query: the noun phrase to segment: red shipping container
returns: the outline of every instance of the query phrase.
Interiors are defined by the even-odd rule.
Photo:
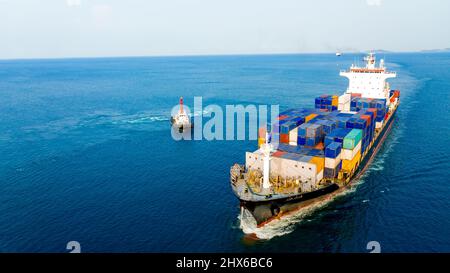
[[[375,108],[368,108],[367,111],[369,112],[373,112],[373,116],[376,117],[377,115],[377,109]]]
[[[351,97],[353,98],[354,97],[361,97],[362,96],[361,93],[351,93]]]
[[[289,134],[284,134],[280,133],[280,143],[290,144],[289,143]]]
[[[371,123],[371,119],[369,115],[362,115],[360,116],[363,120],[364,118],[367,122],[368,127]]]
[[[260,127],[258,130],[258,137],[260,138],[264,138],[266,137],[266,133],[267,131],[265,125],[264,127]]]
[[[283,151],[278,151],[278,150],[271,155],[274,157],[279,157],[287,153]]]
[[[315,146],[313,147],[316,149],[318,149],[323,150],[324,148],[324,143],[320,142]]]

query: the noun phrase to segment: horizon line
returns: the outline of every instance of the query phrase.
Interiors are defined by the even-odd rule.
[[[380,54],[403,53],[442,53],[438,50],[447,50],[445,49],[439,49],[407,51],[398,51],[384,50],[378,49],[380,50],[370,50],[350,51],[333,51],[311,52],[277,52],[269,53],[271,52],[263,53],[229,53],[207,54],[209,53],[201,54],[203,53],[195,54],[172,54],[150,55],[116,55],[94,56],[51,57],[34,57],[12,58],[0,58],[0,61],[15,61],[38,60],[56,60],[79,59],[101,59],[124,58],[155,58],[178,57],[201,57],[242,56],[259,56],[282,55],[305,55],[334,54],[337,52],[344,54],[365,54],[369,52],[374,52]]]

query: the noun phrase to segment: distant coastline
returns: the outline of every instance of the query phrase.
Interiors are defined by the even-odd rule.
[[[0,58],[0,62],[5,61],[22,61],[45,60],[67,60],[74,59],[72,60],[83,59],[92,59],[137,58],[159,58],[196,57],[222,57],[245,56],[261,56],[268,55],[266,56],[274,55],[272,56],[287,55],[314,55],[333,54],[333,56],[336,52],[340,52],[342,55],[349,54],[365,54],[368,52],[373,52],[377,54],[398,54],[421,53],[450,53],[450,48],[445,48],[441,49],[432,49],[413,51],[394,51],[381,49],[371,50],[351,51],[321,52],[277,52],[269,53],[271,52],[255,53],[240,53],[218,54],[177,54],[169,55],[171,54],[163,55],[128,55],[106,56],[78,56],[56,57],[43,57],[21,58]]]
[[[443,49],[436,49],[426,50],[422,50],[419,52],[428,53],[446,53],[450,52],[450,48],[445,48]]]

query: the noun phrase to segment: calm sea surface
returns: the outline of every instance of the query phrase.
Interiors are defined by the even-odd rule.
[[[0,61],[0,252],[67,252],[66,243],[73,240],[79,241],[84,252],[366,252],[367,241],[379,241],[383,252],[450,252],[450,54],[384,54],[388,68],[397,72],[398,78],[390,80],[391,87],[401,90],[402,102],[392,131],[369,170],[354,189],[315,209],[262,231],[270,240],[249,241],[240,229],[239,205],[229,186],[229,167],[236,162],[243,162],[245,151],[256,149],[256,141],[174,141],[171,137],[169,121],[171,107],[177,104],[179,96],[183,96],[187,105],[192,106],[194,96],[203,96],[203,105],[252,104],[279,104],[281,110],[293,107],[314,107],[314,97],[322,93],[342,93],[348,81],[337,74],[362,55],[297,55],[123,58]]]

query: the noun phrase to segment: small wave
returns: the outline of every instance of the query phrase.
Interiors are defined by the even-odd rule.
[[[126,114],[110,116],[104,116],[98,120],[98,124],[108,124],[121,125],[125,124],[126,125],[130,125],[147,124],[157,122],[166,122],[170,120],[170,117],[165,115],[160,114],[148,113],[143,112],[141,113],[126,115]]]
[[[85,127],[91,127],[101,125],[105,125],[144,124],[158,122],[166,122],[170,120],[170,117],[162,114],[159,114],[144,112],[128,115],[117,111],[108,111],[97,111],[78,117],[68,117],[61,119],[48,122],[43,124],[32,126],[23,127],[23,130],[30,133],[36,132],[40,133],[48,138],[53,138],[63,134],[70,133],[70,131],[76,130]]]
[[[212,110],[210,109],[204,109],[201,111],[196,111],[192,114],[189,116],[196,117],[202,115],[206,115],[212,112]]]
[[[125,119],[121,122],[125,123],[134,124],[149,123],[154,122],[169,121],[169,119],[168,117],[160,116],[145,116],[143,117],[138,117],[129,119]]]
[[[380,160],[373,162],[369,168],[370,170],[375,171],[380,171],[384,170],[384,161],[385,160],[381,159]]]

